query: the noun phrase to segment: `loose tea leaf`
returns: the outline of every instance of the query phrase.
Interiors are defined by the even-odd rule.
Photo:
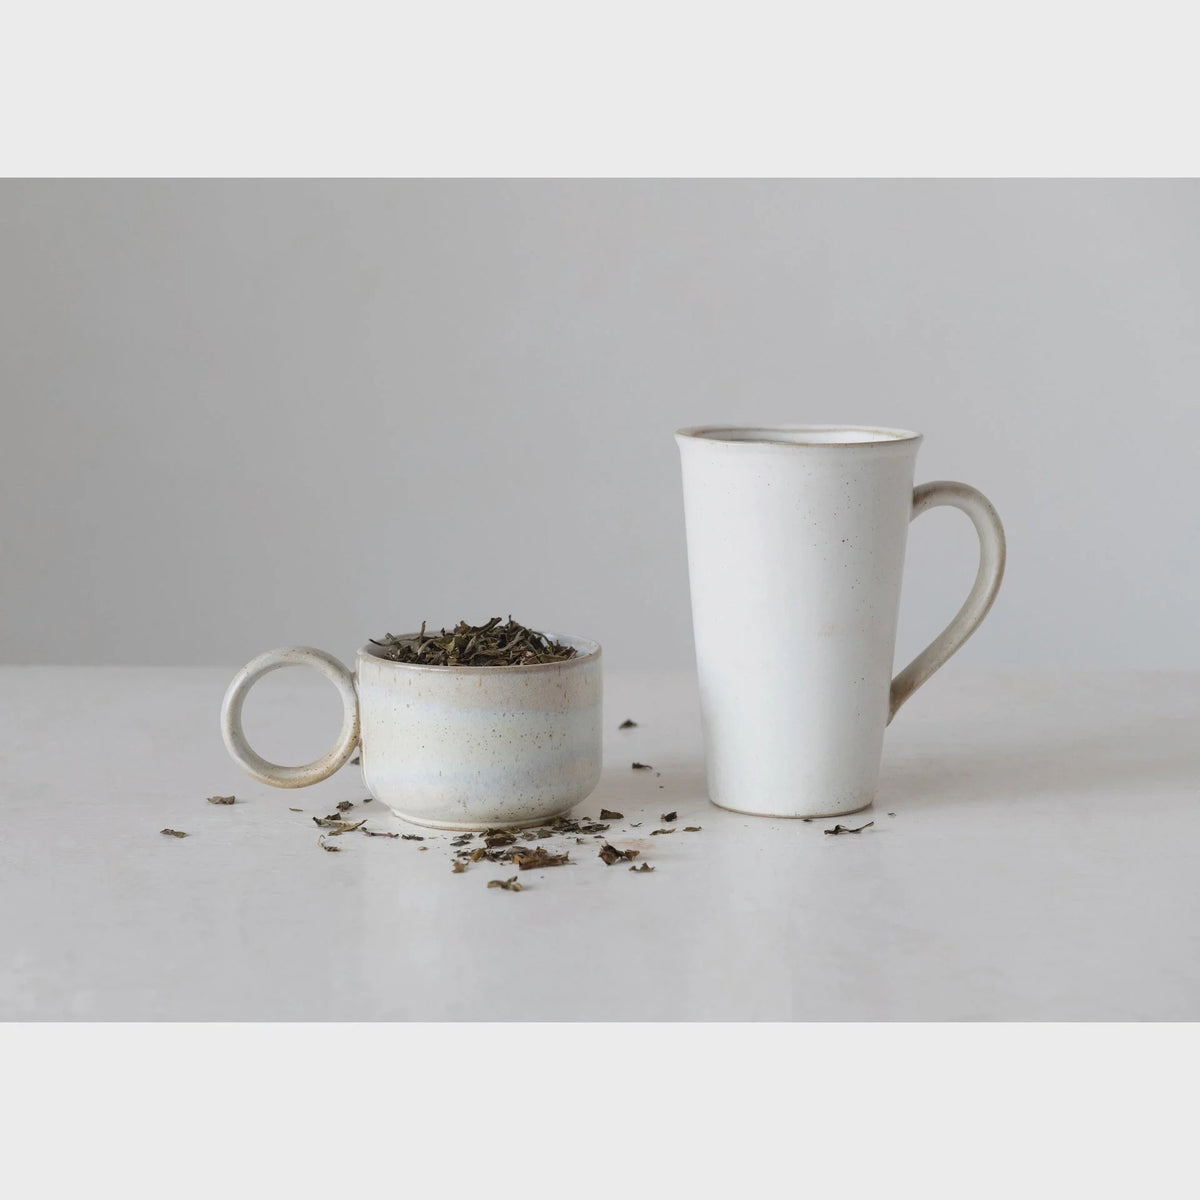
[[[617,727],[620,729],[637,728],[637,723],[630,719],[626,719]]]
[[[349,761],[351,765],[361,765],[361,757],[357,755]]]
[[[701,831],[703,827],[695,826],[693,827],[684,827],[683,830],[685,832],[694,832]]]
[[[517,881],[517,877],[515,876],[505,880],[491,880],[487,883],[488,888],[499,888],[505,890],[518,892],[523,890],[522,885]]]
[[[638,822],[630,824],[630,828],[639,828],[644,822]]]
[[[469,856],[472,862],[477,862],[487,854],[487,851],[485,847],[478,847],[471,851]]]
[[[290,807],[288,811],[297,812],[303,812],[303,809],[299,808]]]
[[[461,860],[452,861],[451,868],[452,873],[463,873],[467,870],[465,865]]]
[[[654,836],[672,834],[678,830],[671,828],[661,828],[651,831],[650,836]]]
[[[457,847],[465,845],[472,839],[473,834],[469,832],[462,834],[451,840],[450,845],[453,847]]]
[[[418,841],[425,841],[424,837],[420,835],[410,834],[401,835],[403,840]]]
[[[861,826],[852,828],[837,824],[833,828],[825,829],[823,833],[832,835],[845,834],[849,833],[856,834],[873,825],[874,821],[870,821]]]
[[[631,860],[639,856],[640,850],[621,850],[606,842],[601,848],[598,856],[609,866],[621,860]]]
[[[207,798],[210,804],[219,805],[231,805],[235,803],[235,796],[212,796]]]
[[[664,822],[672,822],[676,820],[678,815],[676,811],[672,811],[668,813],[660,815],[660,819]]]
[[[638,762],[633,762],[631,765],[633,770],[651,770],[653,769],[651,765]]]
[[[336,815],[323,818],[312,817],[312,819],[317,826],[331,829],[340,834],[358,829],[365,824],[365,819],[352,823],[337,819]]]
[[[555,867],[563,865],[571,865],[568,852],[558,855],[549,853],[545,848],[539,846],[532,852],[512,853],[511,861],[522,871],[541,867]]]
[[[510,831],[496,830],[489,830],[485,832],[485,845],[490,848],[512,844],[516,841],[516,835]]]
[[[160,831],[161,834],[172,836],[176,838],[183,838],[189,836],[188,833],[169,828],[165,828]]]
[[[600,820],[618,820],[623,819],[623,814],[621,813],[602,808],[600,814]]]
[[[378,831],[364,830],[361,831],[368,837],[379,837],[395,839],[402,836],[394,832]]]
[[[425,621],[416,636],[385,635],[383,639],[371,639],[372,643],[382,648],[381,657],[397,662],[433,666],[518,666],[563,661],[576,657],[577,651],[572,647],[552,640],[546,635],[514,622],[511,616],[503,626],[498,616],[483,625],[474,627],[461,620],[449,634],[443,627],[439,635],[427,635]]]
[[[349,801],[341,801],[336,804],[337,810],[344,812],[354,807],[353,803]]]
[[[319,835],[318,843],[323,850],[330,852],[340,852],[343,847],[329,844],[326,840],[324,835]]]
[[[896,815],[895,812],[888,812],[886,815],[890,817],[894,817]]]
[[[630,866],[629,871],[636,873],[645,873],[652,872],[656,869],[644,861],[640,867]]]

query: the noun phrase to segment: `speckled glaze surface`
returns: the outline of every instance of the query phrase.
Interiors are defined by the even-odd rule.
[[[306,767],[283,768],[265,762],[246,746],[240,723],[240,703],[254,678],[286,660],[316,666],[331,656],[302,647],[269,652],[244,668],[229,687],[221,724],[230,753],[255,777],[278,786],[299,787],[325,777],[347,760],[355,744],[360,744],[363,775],[371,795],[407,821],[440,828],[470,830],[538,824],[569,810],[591,793],[601,776],[602,671],[600,646],[584,639],[550,635],[577,648],[576,658],[553,663],[512,667],[429,667],[388,661],[366,646],[358,651],[354,676],[337,664],[352,682],[353,714],[348,700],[343,734],[330,754]],[[355,737],[347,749],[345,731],[353,723]]]
[[[912,489],[920,434],[872,427],[785,426],[769,428],[700,427],[676,433],[681,453],[691,594],[709,796],[717,805],[752,814],[795,817],[838,816],[870,807],[876,796],[885,728],[900,705],[963,643],[987,614],[1003,576],[1004,534],[995,510],[981,494],[961,483],[935,483]],[[969,599],[945,631],[894,680],[892,672],[907,532],[912,517],[940,503],[959,507],[972,518],[982,541],[979,571]]]

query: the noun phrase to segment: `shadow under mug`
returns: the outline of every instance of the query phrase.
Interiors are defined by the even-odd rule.
[[[547,634],[577,651],[576,657],[551,663],[511,666],[433,666],[396,662],[382,657],[371,644],[358,649],[354,674],[332,654],[309,647],[287,647],[263,653],[240,670],[227,689],[221,711],[221,732],[230,755],[253,777],[272,786],[294,788],[318,783],[340,769],[360,746],[363,777],[372,796],[407,821],[433,827],[466,830],[535,825],[567,812],[592,792],[600,778],[602,759],[602,678],[600,645],[585,639]],[[288,767],[269,762],[251,748],[243,731],[242,710],[248,691],[261,676],[285,666],[308,666],[335,683],[343,702],[343,723],[335,744],[323,757],[305,765]]]

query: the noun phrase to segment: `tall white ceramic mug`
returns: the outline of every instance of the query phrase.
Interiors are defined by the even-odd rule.
[[[714,804],[745,813],[792,817],[839,816],[871,806],[877,793],[884,730],[904,701],[965,642],[989,611],[1003,577],[1006,543],[998,513],[981,493],[963,483],[939,482],[912,487],[921,434],[871,427],[782,426],[770,428],[701,427],[679,430],[693,619],[709,794]],[[893,680],[892,671],[908,527],[912,518],[937,505],[957,506],[972,519],[982,547],[977,577],[967,600],[946,629]]]

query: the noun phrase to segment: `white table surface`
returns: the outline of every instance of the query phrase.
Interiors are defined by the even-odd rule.
[[[484,886],[514,870],[484,862],[452,875],[447,834],[405,828],[376,803],[355,808],[373,828],[424,833],[426,842],[342,836],[343,853],[323,853],[311,817],[366,796],[357,767],[309,789],[280,791],[252,782],[227,757],[217,730],[218,705],[232,670],[13,667],[0,670],[0,904],[0,1019],[201,1020],[747,1020],[1200,1019],[1200,675],[976,673],[950,665],[907,705],[888,734],[882,789],[872,828],[857,836],[825,836],[832,823],[753,818],[718,810],[705,800],[694,683],[688,675],[610,675],[606,682],[606,775],[576,815],[612,808],[626,814],[607,835],[616,845],[639,847],[656,872],[639,876],[602,863],[590,838],[574,866],[522,873],[520,895]],[[247,705],[247,730],[269,756],[315,757],[337,726],[334,689],[300,672],[278,672]],[[667,809],[679,810],[676,835],[647,837]],[[210,806],[205,797],[230,792],[238,804]],[[189,832],[186,840],[161,836],[164,825]],[[633,759],[653,764],[655,772],[632,772]]]

